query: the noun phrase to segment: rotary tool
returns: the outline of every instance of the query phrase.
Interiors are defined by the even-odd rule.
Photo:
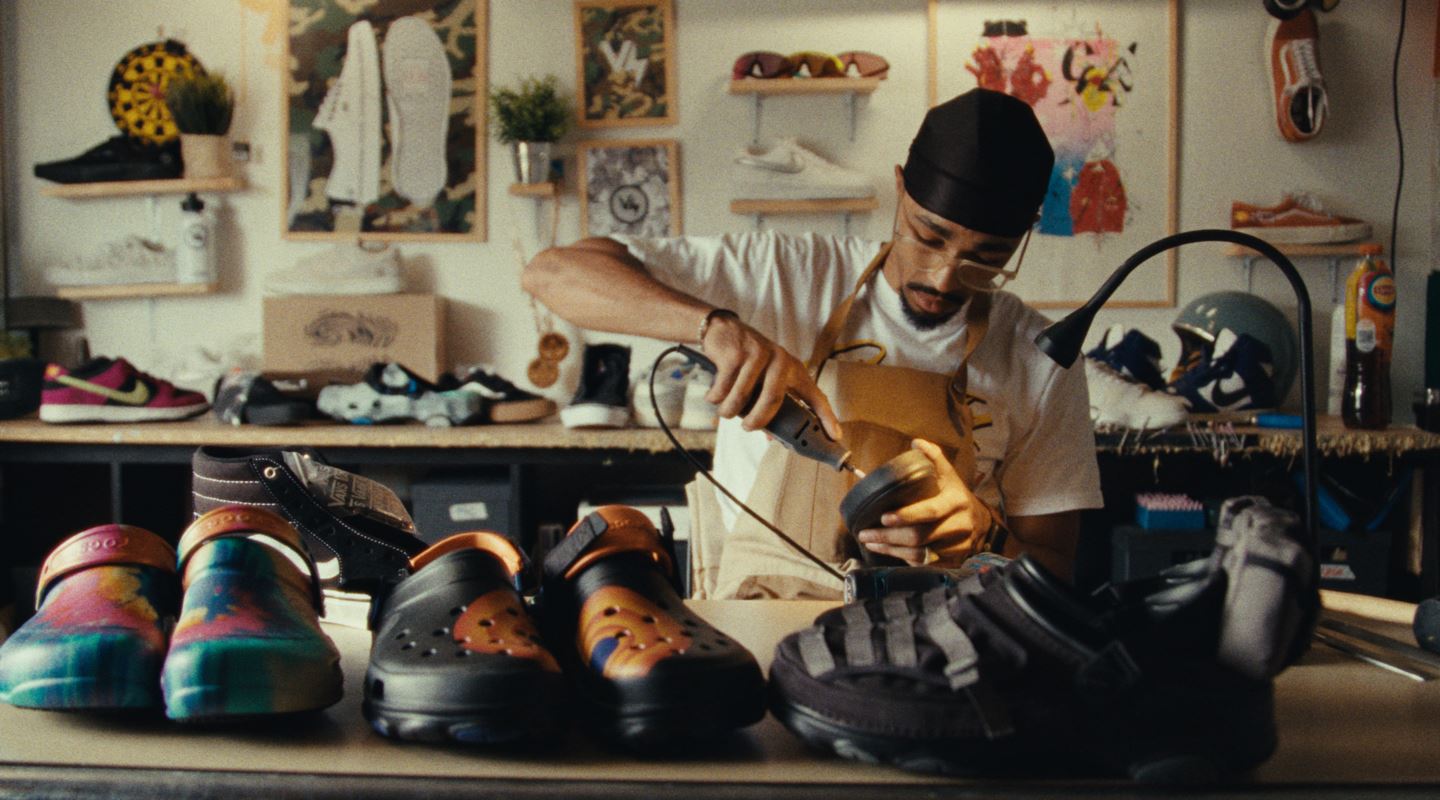
[[[851,463],[851,452],[841,443],[829,437],[815,412],[802,399],[787,391],[775,416],[766,424],[765,429],[783,446],[799,455],[830,466],[838,470],[847,470],[862,479],[865,475]],[[689,347],[681,345],[677,348],[711,374],[717,373],[716,366],[708,357]],[[741,412],[742,416],[750,411],[759,396],[762,386],[757,385],[754,393]]]

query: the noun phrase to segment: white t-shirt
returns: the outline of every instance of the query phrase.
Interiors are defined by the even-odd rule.
[[[1008,292],[993,295],[988,333],[971,357],[968,381],[977,450],[977,496],[1011,516],[1033,516],[1103,506],[1083,366],[1061,369],[1032,343],[1049,321]],[[819,332],[881,247],[881,243],[850,237],[787,235],[769,231],[713,237],[641,238],[615,235],[658,281],[713,305],[735,310],[740,318],[803,361],[809,357]],[[954,372],[964,340],[964,312],[936,328],[920,331],[905,318],[898,292],[879,274],[859,294],[835,348],[839,352],[862,341],[867,344],[840,357],[871,359],[884,352],[881,363],[946,374]],[[713,473],[737,497],[748,497],[768,441],[762,432],[745,432],[734,418],[719,423]],[[726,528],[733,528],[737,508],[721,496]]]

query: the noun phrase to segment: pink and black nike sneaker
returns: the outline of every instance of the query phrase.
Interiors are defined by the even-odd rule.
[[[82,422],[132,422],[178,420],[202,414],[210,407],[202,393],[177,388],[168,382],[139,371],[124,359],[111,359],[99,357],[69,371],[53,362],[46,368],[39,412],[41,421],[59,423]]]

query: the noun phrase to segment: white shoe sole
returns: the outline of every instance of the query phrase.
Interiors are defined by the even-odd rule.
[[[1368,223],[1358,222],[1349,224],[1282,227],[1243,227],[1233,229],[1238,232],[1250,234],[1274,244],[1317,244],[1347,242],[1367,237],[1371,232],[1371,227]]]
[[[627,407],[605,405],[597,403],[582,403],[569,406],[560,411],[561,421],[567,428],[622,428],[628,425],[631,413]]]
[[[445,184],[447,167],[445,146],[450,113],[451,81],[450,65],[443,45],[429,24],[416,17],[404,17],[390,24],[383,48],[385,86],[391,122],[391,178],[395,191],[413,204],[429,207]]]
[[[42,405],[39,410],[40,421],[54,423],[105,422],[120,422],[175,421],[189,418],[205,412],[210,408],[209,402],[197,405],[163,408],[93,405]]]

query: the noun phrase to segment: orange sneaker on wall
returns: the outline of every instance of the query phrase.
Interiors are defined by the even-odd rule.
[[[1321,132],[1328,110],[1328,99],[1319,64],[1318,43],[1318,28],[1313,11],[1307,7],[1290,19],[1271,21],[1267,35],[1267,52],[1271,66],[1270,75],[1272,91],[1276,103],[1277,123],[1281,134],[1287,141],[1300,142],[1313,138]]]
[[[1232,203],[1230,225],[1232,229],[1257,236],[1272,243],[1281,244],[1332,243],[1351,241],[1369,236],[1372,227],[1362,220],[1326,213],[1317,199],[1306,193],[1286,194],[1280,203],[1272,206],[1258,206],[1237,201]]]

